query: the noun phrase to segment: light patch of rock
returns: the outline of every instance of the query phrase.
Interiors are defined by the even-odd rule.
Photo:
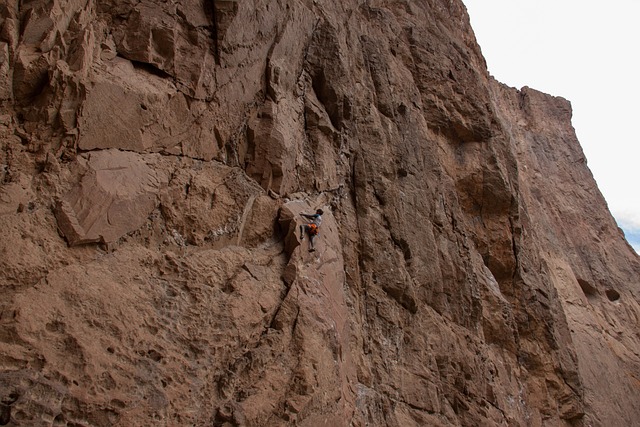
[[[155,172],[145,161],[144,157],[138,154],[113,150],[106,150],[88,154],[86,160],[86,170],[77,185],[73,188],[56,203],[56,215],[60,229],[71,246],[94,242],[113,243],[126,234],[139,228],[159,203],[158,194],[162,186],[166,184],[167,178]]]

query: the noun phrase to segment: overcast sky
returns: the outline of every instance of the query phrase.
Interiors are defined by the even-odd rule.
[[[572,122],[587,158],[588,164],[615,218],[636,250],[640,254],[640,197],[639,184],[640,128],[640,0],[612,0],[606,1],[582,0],[463,0],[468,10],[473,28],[486,60],[489,71],[497,80],[518,89],[527,86],[555,96],[560,96],[571,101],[573,110]]]

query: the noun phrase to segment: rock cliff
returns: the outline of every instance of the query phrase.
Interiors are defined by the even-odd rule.
[[[243,0],[7,0],[0,5],[0,287],[0,426],[632,426],[640,417],[640,261],[616,225],[592,177],[572,127],[570,102],[529,89],[511,89],[490,78],[461,0]],[[315,253],[300,236],[301,213],[325,210]]]

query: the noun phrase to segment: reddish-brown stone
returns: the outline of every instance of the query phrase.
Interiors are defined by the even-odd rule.
[[[573,129],[569,101],[532,90],[509,88],[490,78],[461,1],[199,1],[61,0],[21,2],[10,0],[0,7],[0,165],[0,424],[19,426],[81,425],[104,426],[424,426],[623,426],[638,422],[639,369],[640,261],[617,227],[591,175]],[[319,208],[325,211],[314,253],[300,237],[301,214]]]

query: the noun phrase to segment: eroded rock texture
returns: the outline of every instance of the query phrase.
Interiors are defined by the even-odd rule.
[[[508,88],[490,78],[461,1],[316,0],[175,1],[135,0],[9,0],[0,5],[0,287],[0,425],[25,426],[632,426],[640,420],[640,261],[615,224],[593,180],[573,130],[570,102],[529,89]],[[326,210],[315,253],[299,235],[300,214]]]

